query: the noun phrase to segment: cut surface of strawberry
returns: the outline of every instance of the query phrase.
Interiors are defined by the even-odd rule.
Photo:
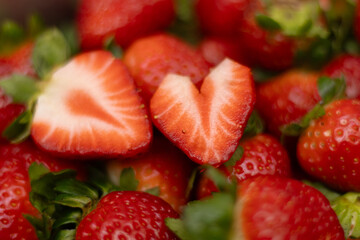
[[[147,148],[152,138],[151,126],[140,98],[137,93],[132,79],[122,63],[111,56],[111,54],[103,51],[96,51],[79,55],[64,66],[55,71],[50,78],[48,84],[38,99],[31,129],[31,134],[36,143],[42,148],[55,154],[75,156],[87,158],[124,156],[134,155]]]
[[[203,164],[219,165],[229,159],[235,150],[242,135],[247,121],[253,108],[255,101],[255,92],[253,79],[249,68],[243,66],[229,59],[225,59],[206,77],[199,91],[189,78],[171,74],[167,76],[161,84],[151,100],[150,107],[153,121],[159,130],[188,155],[190,159],[198,163]]]

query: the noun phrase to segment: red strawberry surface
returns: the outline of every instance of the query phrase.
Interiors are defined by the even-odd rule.
[[[53,171],[58,171],[67,168],[74,168],[74,166],[68,163],[61,162],[49,156],[35,147],[35,146],[30,140],[17,145],[13,144],[1,145],[0,148],[0,233],[1,239],[22,240],[35,240],[37,239],[34,228],[32,226],[23,216],[23,214],[39,215],[36,209],[32,206],[29,200],[30,184],[28,173],[29,166],[34,162],[43,164]]]
[[[150,33],[167,27],[172,22],[174,15],[174,2],[171,0],[154,0],[156,1],[140,0],[135,1],[129,0],[107,0],[103,1],[91,0],[82,0],[78,8],[77,22],[81,45],[82,49],[87,49],[102,48],[103,44],[107,37],[114,36],[117,43],[122,46],[126,46],[136,39]]]
[[[190,80],[190,78],[172,74],[167,76],[161,84],[151,100],[150,106],[153,122],[160,131],[178,147],[184,151],[190,159],[198,163],[203,164],[219,165],[229,160],[236,148],[241,137],[255,102],[255,92],[253,79],[249,69],[233,61],[226,59],[210,72],[210,73],[205,79],[199,91]]]
[[[260,240],[261,239],[292,239],[296,240],[309,239],[325,240],[330,239],[345,239],[343,231],[335,213],[331,208],[329,201],[319,191],[300,182],[295,180],[272,176],[260,176],[260,177],[249,179],[242,183],[238,191],[238,198],[235,211],[235,235],[232,239]]]
[[[32,51],[34,46],[34,42],[25,42],[17,49],[11,54],[6,56],[0,57],[0,78],[13,74],[21,74],[35,77],[36,75],[35,71],[32,65],[31,59]]]
[[[210,64],[214,66],[218,64],[226,58],[230,58],[239,63],[248,66],[252,65],[248,57],[246,50],[235,40],[233,38],[207,37],[201,42],[199,46],[199,50],[206,61]]]
[[[149,151],[143,155],[135,159],[121,160],[123,161],[116,160],[109,163],[107,167],[110,177],[114,183],[118,183],[122,170],[130,167],[134,169],[136,178],[139,182],[137,189],[139,191],[145,191],[153,188],[158,187],[160,191],[159,197],[168,202],[176,211],[180,212],[182,207],[186,204],[188,200],[186,194],[189,179],[195,166],[187,157],[187,156],[169,142],[169,141],[159,134],[154,135],[154,141]]]
[[[130,191],[124,191],[122,192],[113,192],[107,195],[100,201],[95,210],[88,214],[80,223],[77,229],[76,236],[76,240],[80,240],[127,239],[178,239],[166,226],[164,220],[169,217],[178,218],[176,211],[172,209],[170,205],[163,200],[147,193]]]
[[[299,139],[297,151],[299,162],[304,169],[311,175],[332,187],[339,190],[348,191],[360,191],[359,177],[360,170],[359,166],[360,122],[360,101],[347,99],[345,100],[337,100],[326,106],[326,113],[324,116],[312,121],[309,127],[303,133]]]
[[[274,175],[286,177],[291,177],[290,161],[287,152],[277,139],[267,134],[260,134],[253,137],[240,141],[240,145],[244,150],[242,158],[238,160],[234,166],[229,168],[221,167],[220,169],[228,175],[236,177],[237,181],[241,182],[249,178],[262,175]],[[202,177],[199,182],[197,196],[199,199],[208,196],[213,192],[218,191],[212,181],[206,177]]]
[[[43,149],[65,157],[74,157],[85,158],[131,156],[147,149],[152,137],[152,132],[150,122],[147,118],[146,112],[137,93],[132,79],[121,61],[114,58],[110,53],[103,51],[95,51],[78,55],[64,66],[57,69],[52,75],[44,90],[38,99],[31,129],[31,134],[36,143]]]
[[[133,76],[138,87],[142,91],[142,95],[149,100],[165,77],[169,73],[177,74],[190,77],[192,82],[198,86],[209,71],[209,66],[201,55],[184,42],[170,35],[164,34],[158,34],[148,37],[139,39],[130,46],[125,53],[124,58],[124,62]]]
[[[346,93],[347,97],[352,98],[360,98],[360,57],[346,54],[345,54],[336,58],[328,63],[323,70],[323,74],[333,78],[344,78],[346,81]]]
[[[276,135],[280,135],[280,127],[300,119],[320,101],[320,96],[317,90],[317,82],[319,74],[315,72],[308,72],[301,70],[292,70],[284,73],[271,79],[267,82],[258,86],[257,91],[257,101],[256,106],[259,112],[266,122],[269,130]]]

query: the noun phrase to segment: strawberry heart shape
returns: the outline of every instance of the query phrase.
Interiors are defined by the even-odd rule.
[[[57,69],[51,76],[44,90],[38,98],[31,129],[32,137],[41,148],[62,156],[87,158],[114,157],[122,156],[127,157],[132,156],[147,149],[152,138],[152,131],[150,122],[147,118],[146,111],[136,90],[135,84],[121,61],[114,58],[110,53],[103,51],[95,51],[78,55],[65,65]]]
[[[255,103],[255,89],[253,80],[250,69],[231,60],[226,59],[210,72],[210,73],[205,79],[199,91],[191,81],[190,78],[172,74],[168,75],[162,82],[152,98],[150,104],[150,108],[153,121],[156,127],[169,139],[178,147],[184,151],[192,160],[200,164],[205,164],[218,165],[230,159],[238,144]]]

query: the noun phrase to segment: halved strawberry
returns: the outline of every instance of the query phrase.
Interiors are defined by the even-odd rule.
[[[46,150],[60,155],[85,158],[125,156],[135,155],[148,147],[152,137],[151,126],[140,98],[137,93],[132,79],[123,64],[109,53],[104,51],[96,51],[79,55],[53,73],[43,92],[38,99],[31,129],[31,134],[36,143]]]
[[[172,74],[167,76],[161,84],[151,100],[150,107],[153,120],[158,129],[189,156],[189,158],[198,163],[203,164],[219,165],[224,162],[230,159],[236,148],[240,139],[255,102],[255,92],[253,79],[249,68],[243,66],[231,60],[226,59],[215,68],[205,79],[199,91],[189,78]]]

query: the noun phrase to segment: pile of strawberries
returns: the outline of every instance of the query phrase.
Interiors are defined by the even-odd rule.
[[[79,0],[74,26],[46,28],[33,18],[28,32],[10,21],[4,22],[0,29],[0,185],[0,239],[23,240],[82,240],[139,239],[226,240],[300,239],[329,240],[360,238],[360,2],[352,0],[137,0]]]

